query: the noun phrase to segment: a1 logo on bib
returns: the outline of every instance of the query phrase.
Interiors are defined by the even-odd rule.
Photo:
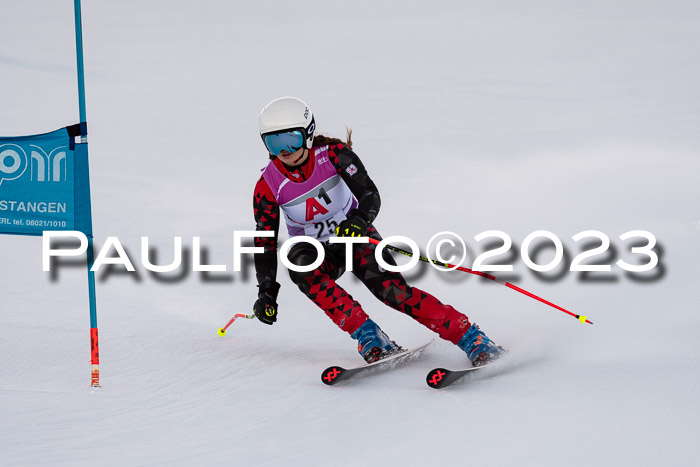
[[[315,197],[311,197],[306,200],[306,222],[311,221],[319,214],[324,215],[329,212]]]
[[[306,200],[306,222],[311,221],[319,214],[324,215],[329,212],[315,197],[311,197]],[[328,206],[332,201],[322,186],[319,190],[317,197],[323,200]]]

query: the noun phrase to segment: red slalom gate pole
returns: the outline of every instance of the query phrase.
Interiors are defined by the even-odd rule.
[[[422,261],[435,264],[439,266],[455,269],[472,274],[487,278],[519,292],[523,294],[539,301],[567,314],[574,317],[583,323],[594,324],[584,315],[579,315],[571,312],[534,294],[510,283],[497,278],[495,276],[479,271],[475,271],[471,269],[442,262],[436,260],[432,260],[420,255],[417,257]],[[413,253],[388,244],[384,247],[413,258]],[[370,237],[368,242],[377,245],[381,242]]]
[[[256,315],[252,314],[250,315],[239,313],[233,316],[226,325],[218,330],[218,335],[224,337],[226,334],[227,329],[231,326],[236,319],[239,318],[254,319]]]

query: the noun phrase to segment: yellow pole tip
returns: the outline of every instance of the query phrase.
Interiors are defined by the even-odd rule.
[[[218,333],[219,336],[223,336],[222,337],[226,335],[226,330],[222,329],[224,328],[219,328]]]
[[[580,316],[579,319],[583,324],[585,324],[587,320],[587,316]]]

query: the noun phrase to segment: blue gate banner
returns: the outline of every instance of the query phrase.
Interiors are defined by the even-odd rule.
[[[41,235],[44,230],[76,230],[92,237],[92,227],[87,143],[76,143],[76,138],[86,133],[86,124],[69,126],[46,134],[15,137],[0,137],[0,234]]]

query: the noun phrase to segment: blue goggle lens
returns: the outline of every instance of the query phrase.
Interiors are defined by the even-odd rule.
[[[297,130],[282,133],[265,135],[263,138],[264,143],[271,155],[278,156],[283,150],[292,153],[302,148],[304,144],[304,136],[301,131]]]

